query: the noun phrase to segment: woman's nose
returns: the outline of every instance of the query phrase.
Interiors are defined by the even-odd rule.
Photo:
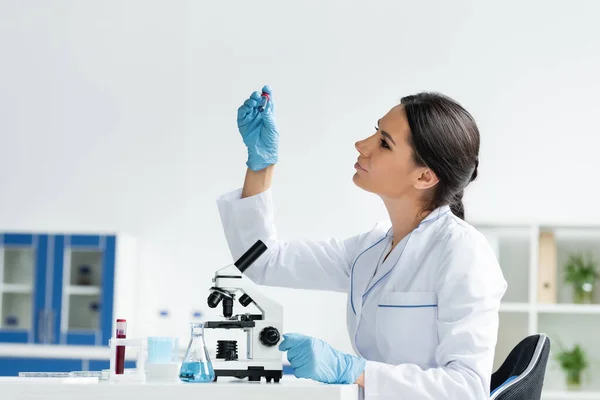
[[[355,145],[356,150],[362,155],[364,156],[366,152],[367,148],[366,143],[366,138],[365,140],[361,140],[356,142]]]
[[[364,156],[369,156],[370,153],[373,147],[374,142],[373,139],[375,136],[373,135],[362,140],[355,142],[355,146],[359,153]]]

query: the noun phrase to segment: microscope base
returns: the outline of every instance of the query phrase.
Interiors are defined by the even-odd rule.
[[[249,381],[254,381],[258,382],[264,377],[267,383],[273,382],[278,383],[282,377],[284,371],[280,370],[265,370],[264,367],[254,366],[248,366],[247,369],[214,369],[215,375],[214,381],[218,381],[217,380],[219,376],[234,377],[241,379],[248,378]]]

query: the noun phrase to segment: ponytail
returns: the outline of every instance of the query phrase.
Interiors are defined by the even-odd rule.
[[[454,195],[451,200],[450,204],[450,208],[453,214],[460,218],[464,220],[464,205],[462,199],[464,191],[465,190],[461,190],[455,194]]]
[[[460,218],[464,220],[465,215],[465,211],[464,206],[462,199],[464,194],[464,189],[463,189],[453,195],[450,201],[450,207],[453,214]],[[478,169],[479,161],[477,157],[474,169],[470,178],[470,182],[469,183],[477,179],[478,173]]]

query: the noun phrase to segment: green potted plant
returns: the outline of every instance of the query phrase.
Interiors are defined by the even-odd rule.
[[[597,263],[589,254],[587,258],[581,253],[571,254],[565,266],[565,282],[573,285],[574,293],[574,302],[579,304],[592,302],[594,286],[596,279],[600,276]]]
[[[562,369],[566,374],[567,386],[569,390],[579,390],[581,386],[581,377],[582,373],[588,366],[587,356],[578,343],[573,349],[569,350],[561,348],[556,357],[556,359]]]

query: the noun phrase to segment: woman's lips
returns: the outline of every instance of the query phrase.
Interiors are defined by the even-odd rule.
[[[361,166],[362,165],[358,162],[356,162],[354,166],[356,169],[361,170],[365,172],[367,172],[367,170]]]

